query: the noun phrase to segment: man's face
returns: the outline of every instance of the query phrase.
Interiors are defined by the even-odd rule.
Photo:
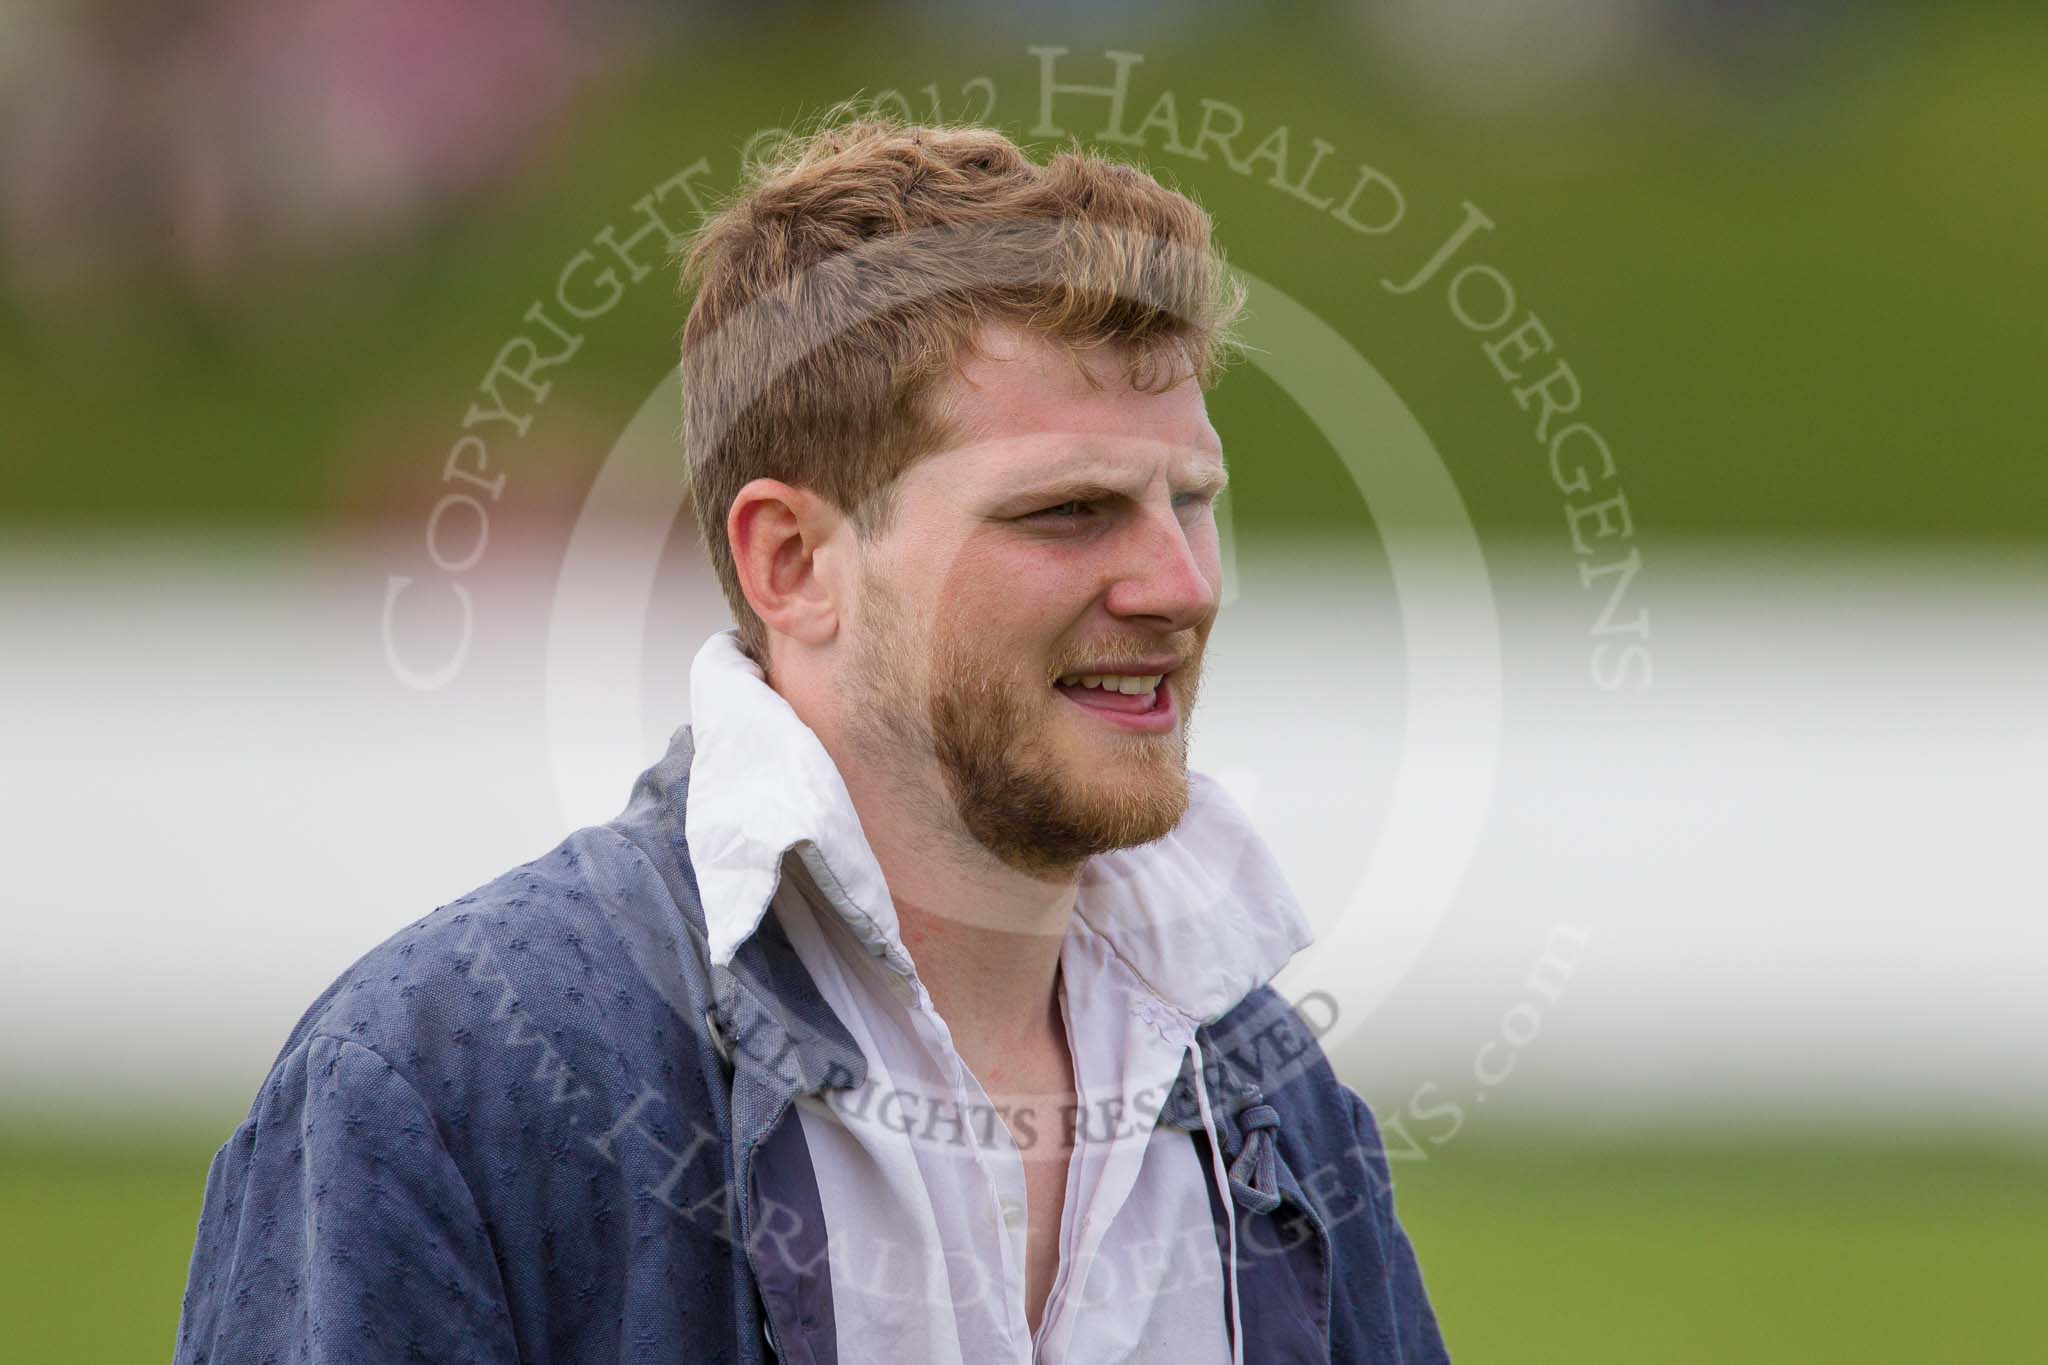
[[[1156,394],[1132,390],[1109,355],[1090,360],[1101,387],[1091,386],[1066,350],[1036,337],[1003,332],[939,400],[950,405],[962,443],[918,461],[899,481],[891,524],[862,547],[861,592],[852,616],[845,698],[848,731],[868,761],[884,764],[920,796],[945,801],[970,834],[1004,863],[1035,875],[1053,875],[1097,853],[1159,839],[1178,822],[1188,803],[1187,745],[1203,650],[1220,600],[1221,565],[1213,502],[1225,479],[1220,445],[1193,381]],[[1094,687],[1069,679],[1108,676]]]

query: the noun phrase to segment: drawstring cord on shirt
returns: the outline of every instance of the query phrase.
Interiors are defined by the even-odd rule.
[[[1214,1118],[1204,1076],[1205,1071],[1199,1039],[1194,1037],[1189,1044],[1193,1050],[1196,1097],[1204,1129],[1209,1142],[1212,1170],[1223,1205],[1227,1227],[1228,1243],[1230,1324],[1232,1348],[1231,1365],[1244,1365],[1238,1282],[1236,1220],[1233,1193],[1234,1180],[1223,1164],[1220,1136]],[[1270,1165],[1270,1139],[1267,1158]],[[1250,1155],[1248,1144],[1244,1155]]]
[[[1242,1365],[1242,1331],[1237,1270],[1236,1205],[1241,1205],[1254,1214],[1269,1214],[1282,1203],[1277,1183],[1277,1112],[1268,1104],[1253,1102],[1236,1115],[1243,1145],[1227,1170],[1223,1166],[1222,1147],[1206,1084],[1198,1035],[1189,1041],[1194,1053],[1196,1098],[1210,1147],[1212,1170],[1228,1222],[1230,1323],[1232,1340],[1232,1365]]]

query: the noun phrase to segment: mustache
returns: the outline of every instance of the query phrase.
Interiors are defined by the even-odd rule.
[[[1154,641],[1149,643],[1109,644],[1070,653],[1051,670],[1054,679],[1075,673],[1154,672],[1179,672],[1199,662],[1204,651],[1201,642]],[[1158,666],[1168,660],[1172,661],[1163,668]]]

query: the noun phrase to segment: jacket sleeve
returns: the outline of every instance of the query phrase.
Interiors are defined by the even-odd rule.
[[[313,1036],[280,1058],[249,1118],[215,1156],[208,1176],[174,1357],[180,1365],[270,1360],[299,1362],[512,1361],[520,1358],[488,1234],[467,1186],[412,1085],[375,1051],[337,1037]]]
[[[1367,1168],[1387,1277],[1386,1290],[1392,1309],[1394,1331],[1403,1365],[1448,1365],[1449,1355],[1423,1281],[1416,1252],[1395,1211],[1390,1167],[1379,1128],[1366,1102],[1347,1086],[1345,1092],[1352,1110],[1353,1125]]]

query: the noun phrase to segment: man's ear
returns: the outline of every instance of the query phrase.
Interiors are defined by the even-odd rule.
[[[747,484],[737,494],[728,513],[726,531],[745,598],[769,630],[810,646],[828,643],[837,632],[839,609],[834,575],[825,570],[843,552],[852,530],[843,514],[827,500],[807,490],[762,477]]]

